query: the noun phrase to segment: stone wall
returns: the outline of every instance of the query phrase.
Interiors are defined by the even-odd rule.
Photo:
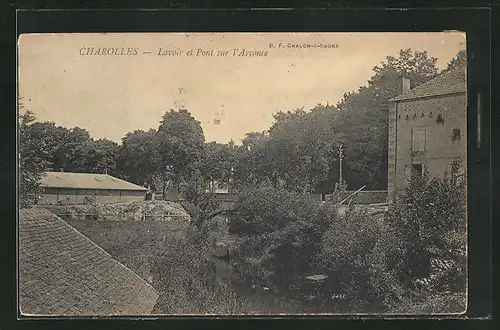
[[[396,191],[404,188],[411,176],[413,164],[422,164],[423,171],[427,171],[429,175],[434,177],[443,175],[445,171],[449,171],[454,160],[459,159],[465,162],[467,149],[466,98],[465,93],[445,96],[405,101],[393,103],[389,111],[388,187],[389,195],[391,200]],[[420,151],[415,151],[415,139],[417,129],[424,132],[424,148]],[[459,139],[453,139],[453,132],[456,128],[461,131]]]

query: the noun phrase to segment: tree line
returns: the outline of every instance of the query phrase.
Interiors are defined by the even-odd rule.
[[[187,109],[171,109],[165,112],[158,127],[149,131],[137,130],[127,133],[119,144],[107,139],[93,139],[87,130],[79,127],[65,128],[53,122],[37,122],[33,114],[20,103],[19,131],[20,137],[21,194],[28,200],[35,198],[36,183],[43,171],[108,173],[150,188],[158,193],[165,193],[174,187],[182,192],[191,189],[211,190],[218,187],[239,190],[263,184],[286,188],[291,191],[324,193],[332,191],[339,174],[338,148],[341,144],[345,148],[344,175],[349,188],[354,189],[366,184],[368,189],[385,189],[387,184],[387,135],[388,129],[387,100],[399,94],[400,77],[410,78],[412,88],[433,78],[438,74],[437,59],[428,55],[426,51],[415,51],[411,49],[401,49],[396,57],[388,56],[386,60],[373,68],[373,73],[367,84],[352,92],[346,93],[336,105],[325,105],[319,104],[312,109],[299,108],[292,111],[278,111],[270,128],[263,132],[248,132],[238,146],[233,140],[228,143],[206,142],[200,122],[195,119]],[[461,51],[448,65],[447,70],[466,64],[465,52]]]

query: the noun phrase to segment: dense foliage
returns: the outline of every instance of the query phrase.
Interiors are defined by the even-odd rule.
[[[26,111],[20,115],[19,120],[19,138],[21,142],[19,146],[19,200],[21,208],[29,207],[31,205],[37,202],[40,191],[40,180],[44,171],[46,171],[48,164],[43,158],[43,157],[47,152],[43,143],[39,143],[33,135],[31,128],[35,119],[34,115],[29,111],[21,110]]]
[[[33,122],[29,127],[30,132],[25,137],[40,142],[45,150],[39,157],[48,163],[48,169],[56,171],[106,173],[119,176],[138,184],[151,187],[153,191],[164,194],[170,191],[182,191],[194,176],[202,178],[202,191],[214,191],[220,188],[235,190],[265,184],[269,184],[302,193],[318,193],[331,192],[339,178],[339,166],[338,151],[340,145],[344,145],[345,154],[343,175],[350,189],[356,189],[364,185],[369,189],[385,189],[387,180],[387,100],[399,94],[401,77],[411,78],[412,88],[432,78],[437,74],[436,59],[424,52],[402,49],[397,57],[388,56],[386,60],[373,68],[373,74],[365,86],[345,94],[336,106],[319,104],[311,110],[301,108],[291,111],[278,111],[270,128],[263,132],[249,132],[238,147],[233,141],[226,144],[213,142],[205,143],[204,133],[200,123],[185,108],[171,109],[165,112],[157,128],[146,131],[136,130],[125,135],[120,144],[104,139],[93,140],[87,130],[77,127],[68,129],[51,122]],[[460,52],[449,64],[448,69],[466,63],[465,52]]]
[[[213,265],[208,257],[210,247],[203,239],[199,237],[200,233],[193,232],[190,236],[179,241],[168,241],[164,249],[157,253],[152,271],[155,286],[162,294],[155,308],[156,312],[168,314],[213,314],[217,315],[230,314],[240,314],[249,313],[251,305],[248,300],[235,294],[229,284],[222,284],[215,281],[215,275]]]
[[[298,194],[275,188],[267,187],[249,191],[242,196],[240,206],[231,224],[231,232],[239,236],[234,253],[235,262],[246,275],[292,298],[307,302],[307,297],[314,291],[305,279],[308,275],[321,274],[327,277],[318,287],[313,297],[317,301],[314,311],[359,312],[378,311],[413,313],[435,311],[429,304],[438,302],[442,312],[459,312],[464,310],[466,282],[466,214],[465,183],[460,174],[460,165],[454,164],[451,172],[443,178],[417,178],[403,191],[389,214],[372,215],[363,210],[352,210],[344,217],[337,217],[331,206],[323,205]],[[332,299],[340,294],[344,299]]]
[[[200,170],[203,177],[206,181],[209,192],[214,192],[218,189],[226,189],[231,190],[232,188],[233,172],[236,165],[237,149],[235,142],[231,141],[227,144],[225,144],[214,142],[210,142],[205,144],[204,152]]]
[[[292,192],[280,188],[266,187],[246,191],[241,197],[237,211],[232,217],[230,231],[240,237],[234,249],[234,256],[240,268],[264,282],[269,286],[285,289],[296,280],[295,276],[311,272],[312,258],[321,240],[322,234],[335,219],[335,213],[331,205],[319,205],[308,196]]]
[[[462,166],[456,161],[451,167],[451,171],[442,178],[430,178],[426,175],[422,178],[414,179],[400,196],[389,217],[389,222],[393,230],[392,238],[394,247],[397,248],[399,260],[400,280],[411,288],[419,285],[421,279],[429,277],[433,271],[433,265],[432,260],[443,260],[448,261],[454,271],[446,274],[446,279],[435,277],[429,284],[452,291],[459,291],[465,287],[466,249],[466,234],[466,182],[461,172]]]
[[[189,181],[195,171],[199,170],[201,160],[203,156],[203,149],[205,140],[203,130],[199,122],[185,109],[181,109],[178,111],[171,110],[165,113],[163,117],[157,132],[157,140],[156,151],[159,156],[158,172],[171,173],[171,180],[173,185],[177,187]]]
[[[335,106],[319,105],[309,110],[278,111],[270,128],[263,132],[248,132],[240,145],[206,142],[201,124],[186,109],[166,110],[158,127],[147,131],[136,130],[125,135],[120,144],[104,139],[93,139],[86,130],[78,127],[68,129],[49,122],[36,122],[33,114],[27,111],[20,115],[20,199],[22,208],[35,203],[39,194],[39,180],[45,170],[114,174],[165,195],[171,190],[181,194],[194,225],[194,235],[159,252],[156,261],[155,275],[164,294],[160,304],[166,312],[220,312],[247,309],[229,289],[213,285],[207,271],[207,230],[212,214],[221,207],[213,192],[220,188],[240,191],[238,207],[231,216],[230,233],[236,237],[231,253],[235,266],[244,276],[284,296],[304,302],[319,301],[316,311],[338,311],[458,312],[463,310],[466,284],[466,191],[459,164],[455,164],[444,178],[415,178],[399,195],[389,214],[374,216],[362,211],[353,211],[340,218],[332,204],[319,204],[310,193],[331,192],[339,178],[339,146],[345,147],[344,176],[351,190],[367,184],[367,189],[384,189],[387,181],[387,100],[399,94],[401,77],[410,78],[413,88],[437,75],[436,59],[423,52],[406,49],[375,67],[367,85],[345,95]],[[466,64],[465,52],[460,52],[449,64],[447,70]],[[326,278],[312,289],[304,278],[321,273]],[[344,293],[347,299],[329,299]],[[210,310],[201,308],[207,303]]]
[[[236,175],[238,183],[242,186],[269,183],[276,187],[283,187],[300,192],[314,192],[321,193],[334,191],[334,184],[338,181],[339,169],[338,150],[340,145],[345,146],[344,176],[350,189],[356,189],[364,185],[369,189],[385,189],[387,184],[387,145],[388,117],[387,100],[401,93],[401,77],[410,78],[412,88],[432,78],[437,74],[436,59],[423,52],[404,49],[399,52],[398,57],[388,56],[386,61],[374,67],[372,76],[366,85],[353,92],[346,93],[336,106],[319,104],[309,111],[302,109],[291,111],[279,111],[274,116],[274,122],[268,131],[248,133],[239,154]]]
[[[135,131],[127,133],[122,140],[118,162],[118,169],[121,175],[128,180],[136,183],[140,185],[151,186],[155,186],[154,174],[157,172],[158,156],[155,149],[155,138],[156,130],[151,130],[146,132],[141,130],[135,130]]]
[[[84,129],[77,127],[69,129],[59,126],[52,122],[35,122],[34,116],[30,125],[26,127],[26,133],[20,141],[26,145],[35,142],[40,144],[39,148],[43,148],[43,152],[38,153],[38,157],[47,165],[47,169],[54,171],[77,172],[103,173],[116,174],[116,162],[118,157],[119,147],[117,143],[106,139],[99,139],[95,140],[91,138],[89,132]]]

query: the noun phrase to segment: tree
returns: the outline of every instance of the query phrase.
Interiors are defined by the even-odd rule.
[[[252,186],[264,183],[269,181],[269,175],[272,171],[272,164],[266,159],[266,145],[268,138],[268,134],[265,132],[251,132],[246,134],[246,135],[242,142],[242,146],[236,149],[236,163],[234,177],[235,175],[235,184],[240,188],[247,186]]]
[[[143,131],[141,130],[136,130],[127,134],[123,137],[117,164],[118,162],[119,173],[125,178],[140,185],[150,185],[153,190],[161,190],[162,179],[157,182],[155,179],[158,173],[158,154],[155,149],[156,145],[156,130]]]
[[[409,78],[412,88],[433,78],[437,73],[436,63],[437,59],[428,55],[425,51],[414,51],[410,49],[403,49],[399,51],[398,57],[388,56],[385,61],[373,69],[374,73],[367,85],[354,92],[344,94],[343,99],[336,105],[340,113],[339,122],[346,136],[346,177],[348,185],[354,189],[366,184],[369,189],[385,189],[387,182],[387,163],[388,123],[387,100],[400,94],[400,83],[402,77]]]
[[[90,173],[108,173],[112,175],[116,175],[117,171],[116,170],[117,165],[116,163],[118,158],[119,152],[119,145],[116,143],[107,139],[100,139],[96,140],[92,140],[90,144],[91,144],[91,148],[89,150],[86,158],[87,158],[86,170]]]
[[[250,133],[246,133],[245,137],[242,142],[242,147],[247,150],[251,150],[257,148],[263,144],[267,137],[267,132],[248,132]]]
[[[34,130],[30,130],[30,126],[35,122],[36,118],[31,111],[25,109],[21,102],[20,109],[23,113],[19,115],[19,169],[20,173],[19,180],[19,187],[20,207],[23,208],[29,207],[37,202],[41,192],[40,181],[49,164],[43,157],[48,153],[43,144],[38,140],[36,135],[33,134]]]
[[[200,122],[193,118],[188,110],[182,109],[177,111],[171,110],[166,112],[163,117],[156,134],[156,149],[159,154],[159,172],[172,173],[172,180],[174,185],[179,188],[182,184],[186,182],[200,166],[204,145],[204,134]]]
[[[87,160],[92,149],[92,140],[88,131],[79,127],[74,127],[68,131],[65,145],[62,148],[60,152],[64,155],[65,162],[63,167],[65,172],[87,172],[88,168]]]
[[[89,132],[84,129],[77,127],[69,129],[57,125],[53,122],[34,122],[26,127],[32,139],[37,140],[43,150],[43,154],[38,155],[47,162],[48,170],[56,171],[77,172],[100,173],[107,172],[111,174],[116,174],[116,162],[118,154],[118,144],[112,141],[105,139],[101,139],[95,140],[91,138]]]
[[[304,108],[298,108],[300,109],[296,109],[293,111],[278,111],[277,113],[273,114],[274,123],[273,124],[269,129],[269,133],[271,133],[275,132],[278,128],[287,123],[303,116],[307,113]]]
[[[245,268],[245,273],[268,285],[279,287],[283,293],[289,292],[289,285],[293,283],[296,278],[305,277],[312,269],[312,258],[321,240],[322,234],[335,219],[335,213],[330,204],[317,205],[319,204],[307,195],[288,191],[284,188],[264,187],[257,187],[246,190],[240,195],[237,208],[230,221],[230,232],[241,237],[235,241],[233,255],[239,267]]]
[[[272,161],[275,165],[278,178],[290,189],[305,192],[313,192],[317,191],[319,184],[327,180],[333,169],[336,175],[337,169],[337,152],[339,144],[343,143],[344,138],[336,124],[338,113],[334,108],[318,106],[307,113],[301,109],[286,115],[279,113],[275,116],[277,120],[270,131],[269,148],[271,152]]]
[[[303,108],[286,112],[280,111],[274,115],[274,122],[268,132],[247,134],[243,141],[243,145],[239,152],[239,162],[238,173],[240,177],[245,177],[247,185],[269,183],[276,187],[282,186],[294,191],[311,193],[320,190],[330,190],[330,185],[325,183],[337,178],[338,170],[337,149],[344,139],[344,135],[337,123],[338,112],[334,107],[319,105],[307,112]]]
[[[219,188],[225,187],[229,188],[230,182],[235,164],[235,148],[234,144],[223,144],[215,142],[205,143],[203,159],[201,167],[202,174],[208,183],[210,189],[213,190],[218,187],[213,186],[216,184]]]
[[[404,77],[410,79],[411,89],[431,79],[437,75],[438,71],[436,67],[437,58],[433,57],[429,57],[427,51],[414,51],[410,48],[399,50],[398,57],[388,56],[386,58],[386,62],[381,62],[381,64],[374,67],[374,74],[369,81],[369,86],[379,86],[384,79],[387,79],[386,84],[391,87],[394,83],[391,78],[397,77],[398,78]],[[380,91],[384,92],[393,97],[394,90],[387,90],[381,89]],[[381,98],[385,101],[387,97]],[[395,81],[396,85],[400,81]],[[397,89],[395,92],[399,92]]]
[[[238,152],[238,162],[237,171],[240,182],[252,185],[269,182],[275,187],[283,185],[288,189],[304,192],[330,192],[339,178],[338,148],[341,143],[345,147],[344,178],[351,190],[366,185],[371,189],[385,189],[387,184],[387,162],[388,118],[387,101],[400,93],[401,77],[410,78],[411,86],[414,87],[432,78],[437,74],[436,59],[428,56],[427,52],[413,51],[409,49],[399,50],[398,57],[389,56],[379,65],[374,67],[374,72],[367,85],[354,92],[346,93],[336,107],[319,105],[309,111],[302,108],[291,111],[280,111],[274,115],[274,123],[266,133],[249,133],[243,141],[243,146]]]
[[[448,71],[458,67],[464,67],[464,69],[467,65],[467,58],[466,51],[464,50],[460,50],[454,58],[448,63],[447,68],[443,71]]]
[[[48,164],[50,170],[59,171],[65,167],[66,161],[63,151],[62,151],[66,144],[69,132],[69,130],[61,126],[56,126],[55,122],[34,122],[26,127],[27,133],[31,138],[39,143],[41,148],[45,149],[45,153],[40,155]]]

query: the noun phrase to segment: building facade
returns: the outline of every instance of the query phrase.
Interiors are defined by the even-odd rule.
[[[59,172],[48,172],[41,178],[41,186],[43,190],[38,203],[42,205],[53,204],[83,204],[90,201],[104,204],[125,202],[141,200],[145,200],[148,189],[106,174],[77,173]]]
[[[467,124],[466,118],[467,108],[466,83],[466,73],[465,68],[459,67],[441,74],[435,78],[410,90],[408,80],[402,79],[402,94],[390,100],[389,110],[388,169],[388,187],[389,201],[392,202],[397,191],[403,190],[413,176],[421,176],[426,172],[432,177],[442,177],[448,171],[455,160],[460,160],[465,168],[466,164],[467,144],[466,136]]]

